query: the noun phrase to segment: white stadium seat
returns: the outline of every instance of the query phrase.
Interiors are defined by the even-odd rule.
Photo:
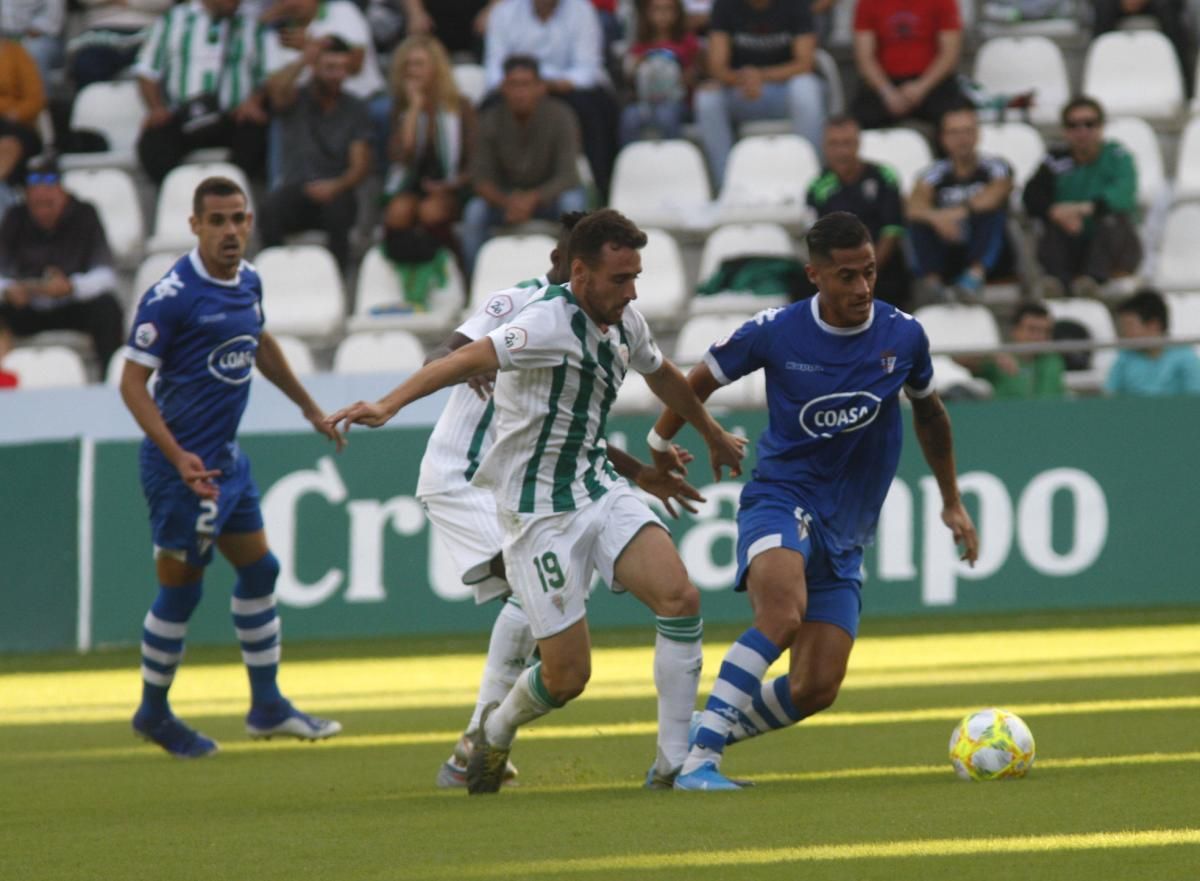
[[[1106,305],[1094,299],[1073,297],[1047,300],[1045,304],[1055,321],[1068,320],[1076,322],[1085,328],[1092,339],[1098,342],[1110,342],[1117,338],[1112,314]],[[1071,389],[1079,391],[1096,391],[1102,388],[1105,379],[1117,354],[1115,349],[1097,349],[1092,352],[1092,367],[1085,371],[1071,371],[1066,374],[1066,382]]]
[[[984,123],[980,127],[979,149],[981,153],[1002,157],[1012,166],[1014,175],[1014,199],[1019,199],[1020,190],[1037,169],[1047,150],[1042,136],[1034,126],[1021,122]]]
[[[662,408],[662,404],[649,388],[643,376],[636,371],[631,369],[627,373],[613,405],[612,413],[653,412]]]
[[[354,315],[349,320],[350,330],[404,329],[417,333],[440,333],[449,330],[455,323],[464,302],[464,283],[456,261],[451,257],[446,264],[446,282],[428,293],[426,311],[402,311],[405,301],[401,278],[395,266],[386,256],[380,247],[372,247],[363,258],[358,275]]]
[[[413,334],[402,330],[353,333],[344,338],[335,351],[333,368],[335,373],[414,372],[422,366],[425,356],[421,343]]]
[[[915,130],[903,128],[866,130],[861,133],[860,154],[862,158],[876,163],[889,165],[899,176],[901,194],[904,198],[910,193],[919,174],[932,163],[933,157],[926,139]]]
[[[1154,281],[1158,287],[1165,290],[1194,290],[1200,287],[1200,251],[1197,247],[1196,230],[1200,228],[1200,203],[1186,203],[1173,207],[1167,216],[1162,234]]]
[[[132,297],[130,301],[135,305],[141,298],[144,293],[165,276],[182,254],[173,252],[159,252],[150,254],[143,258],[135,274],[132,284]]]
[[[1182,111],[1184,104],[1183,78],[1177,58],[1169,40],[1159,31],[1116,31],[1097,35],[1089,46],[1084,65],[1082,92],[1098,100],[1109,117],[1134,116],[1158,120],[1172,120]]]
[[[682,320],[689,294],[682,255],[678,244],[669,233],[658,229],[645,229],[648,244],[641,250],[642,272],[636,283],[638,298],[635,305],[647,320],[656,325],[675,324]]]
[[[673,360],[680,365],[690,366],[700,362],[713,343],[730,335],[752,317],[754,313],[741,313],[737,314],[715,314],[695,316],[687,320],[681,328],[676,340]]]
[[[190,228],[189,219],[192,214],[194,192],[199,183],[209,176],[220,176],[228,178],[239,184],[247,196],[248,208],[253,211],[252,196],[248,181],[240,168],[229,163],[218,162],[179,165],[168,173],[162,184],[158,197],[155,214],[154,234],[146,245],[147,252],[160,251],[187,250],[193,246],[195,238]]]
[[[987,398],[993,395],[992,385],[985,380],[975,377],[967,368],[945,355],[932,355],[931,359],[934,375],[934,387],[940,395],[947,396],[960,389],[965,390],[971,398]]]
[[[272,247],[259,252],[254,263],[263,284],[263,306],[267,329],[278,335],[293,335],[307,339],[322,341],[331,339],[342,329],[345,298],[340,272],[331,254],[324,248],[309,245]]]
[[[285,357],[293,372],[298,376],[307,376],[318,372],[315,363],[311,350],[304,341],[295,337],[286,335],[279,335],[274,337],[282,350]]]
[[[1135,117],[1109,118],[1105,125],[1105,138],[1119,142],[1132,154],[1137,171],[1139,205],[1145,209],[1157,204],[1167,196],[1167,183],[1164,171],[1162,155],[1157,137],[1152,127],[1143,119]]]
[[[716,229],[708,236],[701,255],[699,277],[702,283],[717,271],[724,260],[747,256],[782,257],[797,257],[796,249],[788,232],[783,226],[775,223],[724,224]],[[731,313],[753,313],[764,308],[784,305],[787,298],[756,295],[748,292],[731,291],[694,296],[690,305],[692,314]]]
[[[120,80],[112,82],[98,82],[90,84],[80,91],[72,104],[70,124],[71,130],[88,131],[103,135],[108,141],[109,150],[95,153],[67,153],[60,160],[63,169],[91,167],[121,167],[131,169],[137,167],[136,145],[145,111],[136,80]]]
[[[63,176],[63,187],[80,199],[91,203],[98,213],[115,261],[122,265],[129,265],[139,257],[145,240],[144,222],[137,191],[131,175],[126,171],[115,168],[67,170]]]
[[[1200,338],[1200,292],[1183,292],[1166,294],[1168,309],[1169,323],[1168,336],[1181,339],[1192,338]],[[1200,353],[1200,343],[1196,347]]]
[[[999,345],[1001,341],[1000,333],[993,314],[988,308],[979,305],[933,304],[916,309],[914,316],[922,325],[929,339],[931,350],[935,352],[973,348],[990,348]]]
[[[459,92],[473,104],[478,105],[487,93],[486,72],[482,65],[470,63],[460,63],[454,65],[452,70],[454,80]]]
[[[1062,51],[1053,41],[1043,36],[1024,36],[1020,37],[999,37],[988,40],[981,45],[975,59],[973,78],[990,93],[1012,95],[1034,91],[1034,104],[1030,111],[1030,121],[1040,125],[1058,124],[1060,112],[1071,94],[1070,82]]]
[[[81,358],[73,349],[63,346],[52,345],[15,348],[5,357],[4,367],[18,376],[19,388],[23,389],[83,386],[87,384],[86,368]]]
[[[550,267],[550,256],[557,243],[550,235],[538,234],[496,236],[485,242],[477,255],[471,285],[470,308],[472,312],[480,308],[494,291],[511,288],[520,282],[546,273]]]
[[[746,136],[735,144],[729,155],[724,182],[717,201],[720,222],[761,221],[800,224],[805,217],[805,197],[808,185],[820,173],[820,164],[814,148],[806,139],[794,134]]]
[[[617,156],[612,178],[610,205],[642,226],[670,229],[706,229],[711,226],[712,204],[711,189],[702,154],[695,144],[684,140],[637,141],[623,148]]]
[[[1193,117],[1188,123],[1179,142],[1173,195],[1176,201],[1189,200],[1200,200],[1200,117]]]

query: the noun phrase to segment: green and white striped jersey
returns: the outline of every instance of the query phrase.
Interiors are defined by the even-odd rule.
[[[602,331],[581,308],[568,287],[551,285],[539,292],[513,320],[489,333],[502,368],[494,392],[498,438],[483,460],[473,483],[494,489],[499,509],[520,513],[555,513],[575,510],[602,496],[618,479],[607,459],[606,425],[611,406],[630,367],[643,374],[654,373],[664,361],[644,318],[632,305],[626,307],[621,322]]]
[[[141,49],[135,69],[136,75],[159,82],[169,107],[174,108],[202,94],[216,91],[219,80],[221,109],[233,109],[255,91],[264,78],[264,46],[265,28],[252,17],[237,13],[225,19],[214,19],[200,0],[190,0],[168,10],[153,26]],[[219,75],[224,58],[224,77]]]

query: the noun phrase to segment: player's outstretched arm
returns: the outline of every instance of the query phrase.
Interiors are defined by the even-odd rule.
[[[311,397],[295,375],[275,337],[267,331],[263,331],[260,336],[259,345],[256,356],[256,364],[263,375],[299,407],[304,416],[316,430],[334,442],[338,453],[345,447],[345,439],[335,427],[326,426],[324,412]]]
[[[677,502],[683,509],[696,514],[696,508],[690,502],[705,502],[704,498],[697,489],[685,480],[683,473],[673,468],[664,469],[646,464],[630,454],[610,444],[607,448],[608,457],[618,474],[632,481],[640,488],[661,500],[670,516],[677,519],[678,515],[672,503]],[[678,446],[674,446],[674,453],[679,462],[686,464],[692,460],[691,454]]]
[[[428,354],[423,363],[427,364],[445,357],[460,348],[473,342],[472,338],[459,331],[455,331],[436,348]],[[467,384],[477,394],[481,400],[486,400],[493,392],[495,380],[495,373],[491,372],[468,378]]]
[[[680,448],[672,444],[673,449],[667,447],[668,442],[675,436],[685,423],[684,419],[669,408],[663,411],[653,429],[654,443],[663,448],[651,447],[656,466],[663,469],[677,468],[687,464],[683,462],[673,462],[674,450]],[[702,362],[691,369],[687,376],[687,381],[700,402],[705,402],[721,386],[707,365]]]
[[[120,386],[120,395],[141,429],[177,470],[181,478],[192,491],[202,498],[215,499],[219,494],[219,489],[214,479],[220,475],[220,470],[207,468],[200,457],[182,448],[166,424],[147,387],[152,368],[127,359],[124,366]]]
[[[951,425],[949,416],[939,396],[934,392],[924,397],[912,398],[914,429],[926,460],[937,481],[943,502],[942,520],[951,529],[955,541],[963,550],[961,558],[973,565],[978,556],[978,537],[972,521],[962,502],[957,482]]]
[[[499,370],[500,364],[490,337],[484,337],[458,349],[445,357],[426,364],[403,383],[375,403],[360,401],[339,410],[324,420],[326,425],[335,426],[342,422],[347,432],[353,423],[377,428],[385,424],[403,407],[442,388],[460,383],[471,377]]]
[[[644,376],[652,392],[675,414],[693,425],[704,439],[709,448],[710,462],[715,480],[720,481],[722,467],[729,467],[732,476],[738,476],[741,472],[740,464],[745,452],[745,440],[726,431],[713,419],[689,382],[672,362],[664,358],[662,365],[654,373]],[[659,453],[667,453],[666,448],[655,450]]]

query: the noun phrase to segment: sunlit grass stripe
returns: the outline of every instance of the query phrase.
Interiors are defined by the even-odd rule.
[[[581,873],[687,868],[738,867],[767,864],[962,856],[1018,854],[1050,854],[1095,850],[1118,850],[1200,845],[1200,829],[1186,828],[985,838],[931,839],[815,845],[793,847],[690,851],[652,854],[640,853],[600,857],[499,863],[456,867],[452,870],[454,878],[510,878]]]

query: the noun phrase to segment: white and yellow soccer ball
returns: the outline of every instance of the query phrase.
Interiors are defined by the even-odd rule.
[[[981,781],[1023,777],[1033,764],[1035,755],[1035,741],[1029,726],[1014,713],[999,708],[987,708],[967,715],[953,730],[949,745],[949,757],[956,773],[961,779]]]

